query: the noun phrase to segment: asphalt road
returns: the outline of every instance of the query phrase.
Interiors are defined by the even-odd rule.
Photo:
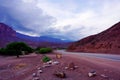
[[[115,61],[120,61],[120,55],[108,54],[94,53],[90,53],[76,52],[68,52],[64,50],[58,50],[55,52],[58,52],[64,54],[76,54],[76,55],[89,57],[102,58],[107,59]]]

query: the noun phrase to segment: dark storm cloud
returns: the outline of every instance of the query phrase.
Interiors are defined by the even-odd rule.
[[[38,35],[44,32],[49,28],[50,28],[53,23],[55,23],[56,20],[52,16],[45,14],[41,8],[39,8],[36,6],[37,4],[35,1],[29,2],[30,1],[26,2],[26,0],[0,0],[0,21],[8,24],[18,31],[26,33],[24,32],[28,31],[28,35],[31,31],[34,33],[38,34]]]

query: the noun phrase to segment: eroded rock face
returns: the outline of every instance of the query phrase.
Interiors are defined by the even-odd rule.
[[[116,53],[120,54],[120,22],[114,25],[110,28],[100,33],[95,35],[89,36],[74,43],[70,46],[69,45],[68,51],[84,52],[96,52],[100,53],[98,52],[103,53]]]

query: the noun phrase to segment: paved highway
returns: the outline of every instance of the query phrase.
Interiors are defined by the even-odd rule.
[[[64,50],[59,50],[55,51],[63,54],[74,54],[82,56],[90,57],[101,58],[107,59],[115,61],[120,61],[120,55],[111,54],[107,54],[95,53],[90,53],[76,52],[68,52]]]

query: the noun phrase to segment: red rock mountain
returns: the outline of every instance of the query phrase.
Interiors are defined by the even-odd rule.
[[[120,22],[118,22],[118,23],[114,25],[110,28],[98,34],[89,36],[76,42],[69,46],[68,51],[84,52],[88,52],[103,53],[109,53],[120,54]]]
[[[21,41],[26,42],[30,44],[31,42],[20,38],[16,36],[16,31],[12,29],[12,28],[7,25],[3,23],[0,23],[0,47],[5,47],[8,43],[13,42]]]

